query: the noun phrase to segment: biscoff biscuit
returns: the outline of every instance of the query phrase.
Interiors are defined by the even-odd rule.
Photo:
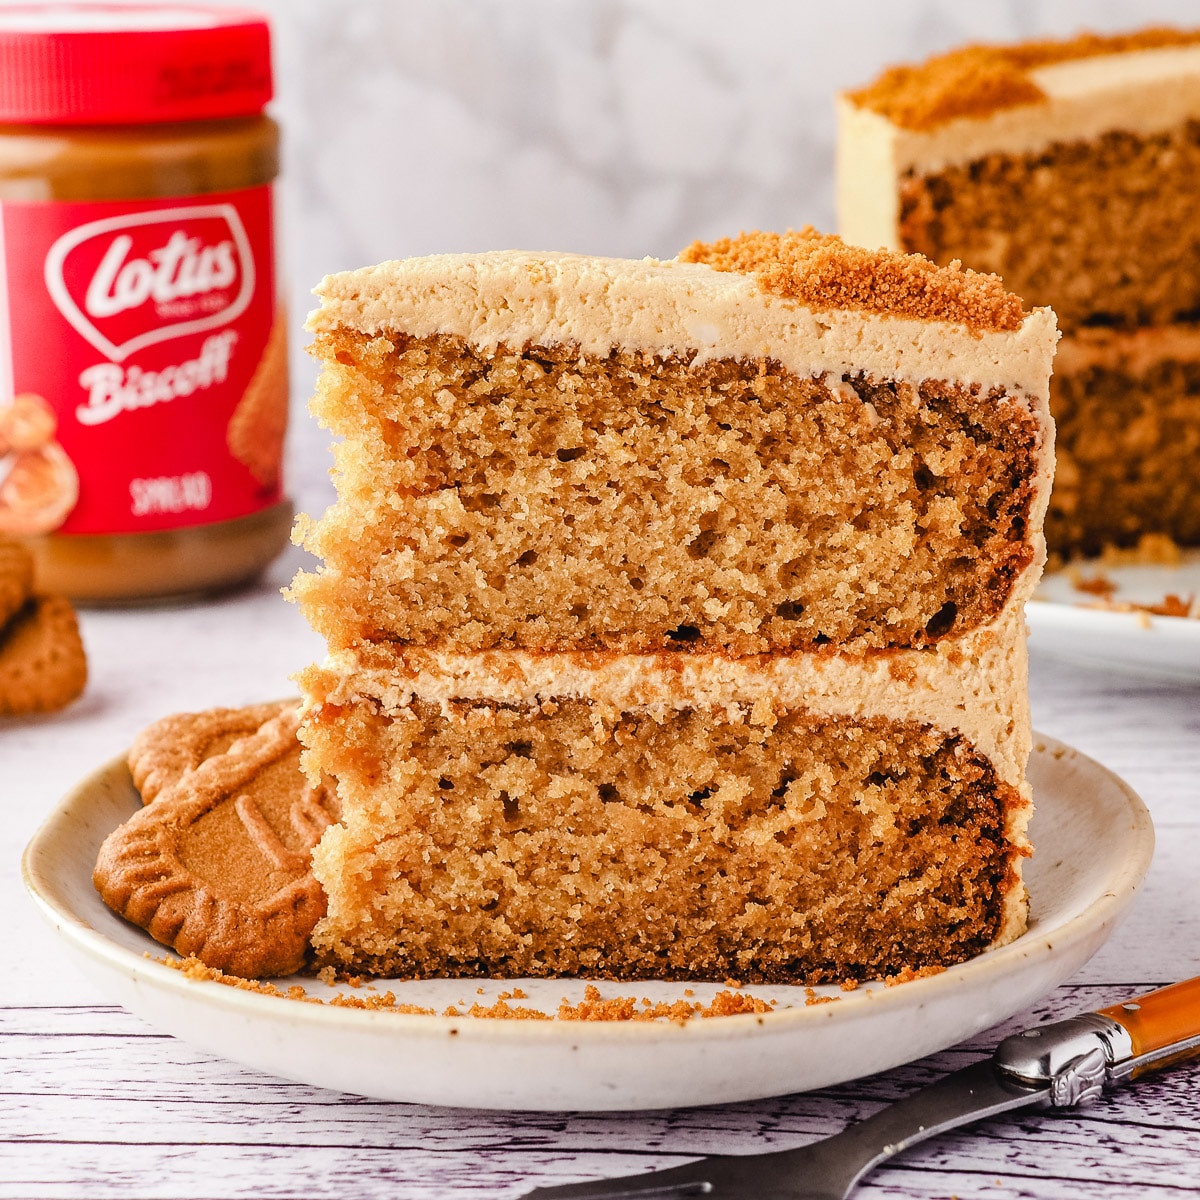
[[[197,769],[204,760],[225,752],[237,739],[254,735],[266,723],[294,705],[295,700],[231,708],[217,708],[197,713],[179,713],[160,719],[136,736],[128,753],[127,761],[135,785],[144,803],[149,804],[166,788],[178,783],[186,774]]]
[[[75,613],[68,600],[59,596],[34,596],[27,601],[0,632],[0,715],[8,716],[47,712],[63,707],[81,694],[87,681],[87,663]]]
[[[33,559],[26,547],[20,542],[0,536],[0,631],[4,628],[29,599],[33,585]]]
[[[288,415],[288,376],[286,319],[282,308],[274,320],[263,354],[245,391],[234,411],[227,427],[226,442],[233,457],[247,468],[258,483],[266,487],[273,487],[279,482]]]
[[[101,848],[92,879],[106,904],[121,916],[147,930],[156,940],[221,971],[249,978],[291,974],[305,963],[311,931],[326,909],[325,895],[310,871],[311,849],[340,814],[332,789],[310,785],[299,768],[298,703],[290,702],[175,716],[156,723],[137,738],[128,761],[146,805],[108,837]]]

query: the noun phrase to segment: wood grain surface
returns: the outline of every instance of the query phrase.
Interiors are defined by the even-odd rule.
[[[286,695],[288,675],[318,651],[294,610],[280,604],[272,577],[258,589],[197,609],[84,614],[94,682],[80,705],[53,719],[0,725],[0,795],[7,817],[0,866],[9,966],[0,983],[0,1200],[89,1197],[134,1200],[257,1198],[261,1200],[440,1200],[455,1197],[515,1198],[532,1186],[663,1168],[706,1153],[742,1153],[804,1145],[987,1053],[1007,1031],[1107,1004],[1200,972],[1200,687],[1165,686],[1059,663],[1035,645],[1031,684],[1035,724],[1116,770],[1143,796],[1155,817],[1158,845],[1150,875],[1127,920],[1079,976],[1012,1021],[961,1045],[901,1068],[820,1092],[734,1105],[628,1115],[485,1113],[376,1102],[269,1078],[196,1051],[110,1004],[74,973],[19,885],[19,852],[57,799],[90,769],[119,751],[143,724],[169,711]],[[1167,1199],[1200,1192],[1200,1066],[1191,1063],[1110,1093],[1091,1107],[1062,1115],[1032,1113],[996,1119],[916,1148],[870,1176],[857,1194],[868,1200],[890,1197]]]

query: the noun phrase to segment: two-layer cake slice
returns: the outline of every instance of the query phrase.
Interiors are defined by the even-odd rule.
[[[978,270],[997,272],[1027,303],[1053,306],[1064,333],[1050,399],[1058,427],[1059,465],[1045,531],[1052,550],[1065,556],[1136,544],[1145,533],[1165,534],[1184,544],[1200,544],[1200,490],[1193,481],[1200,442],[1200,33],[1151,28],[1134,34],[963,48],[919,64],[890,68],[869,86],[839,99],[838,193],[839,231],[849,242],[922,253],[941,264],[957,259]]]
[[[336,779],[343,815],[313,856],[330,907],[313,938],[319,959],[342,969],[399,974],[583,975],[813,982],[884,975],[954,963],[1019,933],[1026,914],[1020,871],[1031,799],[1023,774],[1030,747],[1022,608],[1043,563],[1041,528],[1053,459],[1046,386],[1057,333],[1051,312],[1028,312],[994,280],[908,256],[868,253],[808,232],[696,246],[669,263],[510,253],[412,259],[325,279],[311,324],[323,369],[314,411],[336,434],[337,503],[303,535],[324,564],[292,588],[330,655],[302,674],[307,769]]]

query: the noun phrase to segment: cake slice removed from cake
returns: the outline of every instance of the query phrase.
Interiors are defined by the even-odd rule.
[[[307,769],[336,779],[343,815],[313,854],[330,905],[312,940],[319,960],[342,970],[404,975],[546,975],[805,982],[869,978],[949,965],[1017,935],[1024,926],[1029,733],[1022,609],[1044,561],[1041,529],[1053,461],[1046,388],[1057,334],[1052,312],[1029,312],[994,279],[909,256],[869,253],[808,231],[693,246],[673,262],[507,253],[413,259],[325,279],[311,323],[323,369],[313,410],[336,435],[337,503],[302,535],[323,564],[291,589],[330,654],[301,675]]]
[[[1128,34],[963,47],[919,64],[890,67],[868,86],[839,98],[838,217],[841,236],[860,245],[922,253],[942,264],[956,259],[977,270],[995,272],[1030,304],[1053,306],[1064,334],[1050,397],[1059,435],[1059,469],[1045,529],[1051,549],[1065,557],[1134,545],[1148,532],[1200,546],[1200,491],[1193,466],[1200,443],[1200,30],[1147,29]]]

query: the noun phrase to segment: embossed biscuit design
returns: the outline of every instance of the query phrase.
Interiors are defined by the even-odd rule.
[[[106,903],[124,918],[146,929],[157,940],[222,971],[249,978],[289,974],[304,965],[311,930],[325,911],[325,895],[310,872],[311,849],[338,814],[331,788],[311,786],[300,771],[296,702],[173,716],[155,724],[137,739],[130,755],[130,768],[146,806],[110,835],[101,848],[92,880]]]

